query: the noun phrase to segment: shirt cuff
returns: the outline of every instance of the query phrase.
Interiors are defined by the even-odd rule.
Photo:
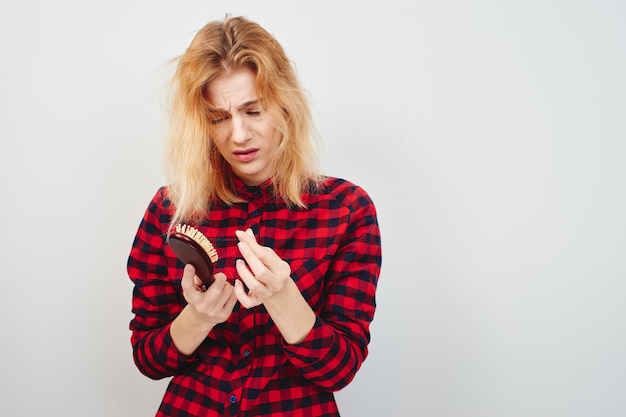
[[[335,333],[331,327],[322,322],[320,318],[316,316],[316,320],[312,329],[302,342],[295,344],[289,344],[283,339],[282,344],[283,348],[289,356],[292,363],[297,366],[310,366],[332,354],[333,347],[335,346]]]
[[[190,355],[186,355],[179,352],[174,343],[170,333],[171,322],[161,330],[163,332],[162,337],[162,344],[157,354],[161,361],[167,369],[176,370],[186,367],[190,363],[194,362],[197,357],[197,353],[195,352]]]

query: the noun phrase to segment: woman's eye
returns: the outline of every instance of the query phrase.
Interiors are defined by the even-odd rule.
[[[261,112],[259,111],[248,111],[247,114],[251,116],[260,116]]]
[[[211,118],[211,124],[216,125],[220,124],[224,122],[229,118],[225,116],[221,117],[217,117]]]

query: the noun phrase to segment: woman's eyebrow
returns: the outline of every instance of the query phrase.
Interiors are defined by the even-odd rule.
[[[238,110],[240,110],[244,108],[254,106],[258,104],[258,100],[256,99],[252,100],[250,100],[245,102],[238,106],[237,107]]]
[[[249,100],[241,104],[236,107],[237,110],[241,110],[245,108],[254,106],[258,105],[258,99],[252,99],[254,100]],[[228,110],[222,108],[216,107],[211,107],[210,106],[209,111],[213,113],[228,113]]]

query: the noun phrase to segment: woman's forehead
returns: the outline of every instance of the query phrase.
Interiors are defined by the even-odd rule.
[[[208,83],[205,92],[205,97],[210,107],[221,110],[232,111],[258,103],[257,94],[255,84],[255,75],[251,70],[245,69],[223,73]]]

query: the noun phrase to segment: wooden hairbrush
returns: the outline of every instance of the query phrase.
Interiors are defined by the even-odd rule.
[[[206,287],[210,286],[214,281],[213,273],[214,269],[213,265],[218,259],[217,251],[209,240],[204,234],[197,229],[191,226],[183,224],[178,224],[168,238],[168,244],[179,259],[185,264],[192,264],[196,270],[196,274],[202,281]]]

